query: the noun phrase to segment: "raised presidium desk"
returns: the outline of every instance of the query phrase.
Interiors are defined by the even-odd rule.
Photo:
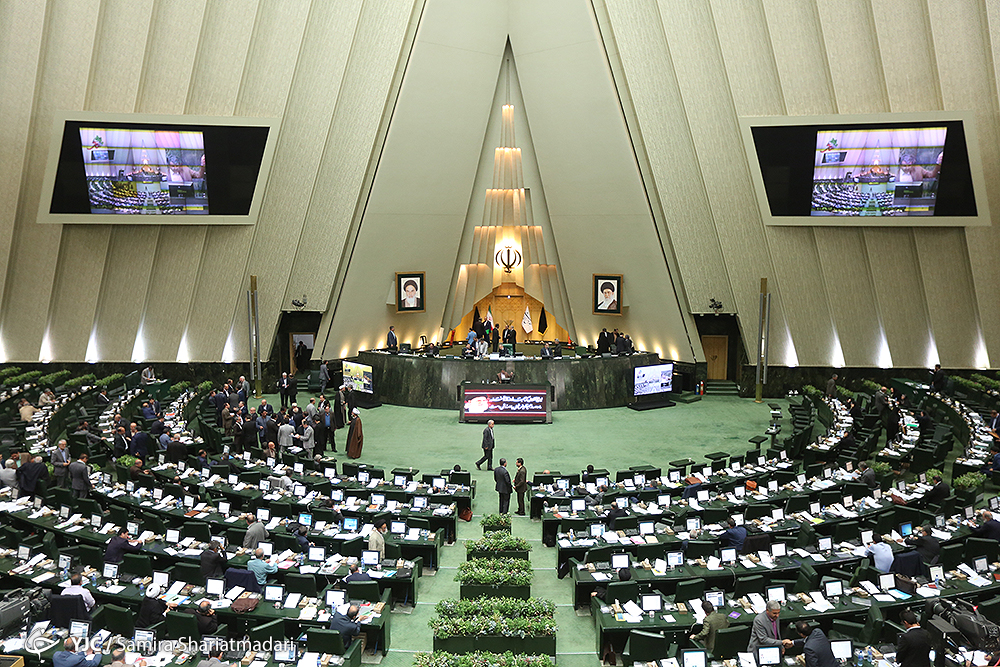
[[[520,385],[551,387],[549,410],[568,410],[625,406],[633,400],[633,368],[661,363],[657,354],[639,353],[626,356],[580,358],[572,357],[545,359],[530,357],[516,357],[493,359],[464,359],[458,356],[429,357],[417,355],[367,351],[358,353],[358,362],[372,367],[374,393],[387,403],[417,407],[448,409],[458,409],[463,405],[457,387],[496,382],[500,372],[514,372],[513,381]]]

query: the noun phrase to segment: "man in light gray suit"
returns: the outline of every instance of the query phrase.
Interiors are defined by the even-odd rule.
[[[303,434],[294,436],[299,440],[299,444],[302,446],[306,453],[311,458],[312,458],[315,445],[315,441],[314,430],[311,419],[307,418],[303,422]]]
[[[754,653],[760,646],[780,646],[786,649],[792,646],[793,642],[789,639],[785,640],[781,639],[781,633],[778,623],[781,606],[778,601],[769,601],[764,612],[757,615],[753,621],[750,641],[746,652]]]
[[[322,395],[325,394],[325,390],[329,383],[330,378],[327,360],[323,360],[319,368],[320,389],[318,394]]]
[[[56,485],[60,488],[66,488],[68,483],[68,477],[67,472],[70,465],[70,455],[67,449],[67,441],[64,439],[59,441],[56,448],[51,454],[50,461],[53,467],[53,473]]]
[[[278,427],[277,442],[280,448],[285,449],[290,447],[294,444],[295,428],[285,419],[283,423]]]

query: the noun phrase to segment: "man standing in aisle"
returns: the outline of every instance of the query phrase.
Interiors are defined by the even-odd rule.
[[[389,350],[394,351],[398,349],[398,339],[394,331],[394,326],[390,326],[387,334],[386,341],[386,348]]]
[[[325,394],[325,390],[329,383],[330,378],[327,360],[323,360],[319,368],[320,389],[318,394],[322,395]]]
[[[487,461],[487,470],[493,470],[492,461],[494,448],[495,444],[493,431],[494,421],[489,419],[486,429],[484,429],[482,442],[483,456],[475,463],[477,470],[481,470],[481,464]]]
[[[289,377],[287,372],[283,372],[281,378],[278,382],[278,389],[282,408],[287,407],[289,402],[289,398],[291,394],[291,383],[292,381]]]
[[[495,488],[499,496],[499,514],[508,514],[509,510],[510,498],[512,490],[511,479],[509,473],[506,468],[506,459],[502,457],[499,461],[499,465],[494,471],[494,475],[496,484]]]
[[[513,485],[514,491],[517,493],[518,507],[516,514],[520,516],[525,516],[525,494],[527,490],[527,484],[526,480],[527,476],[526,470],[523,459],[519,456],[516,460],[516,470]]]
[[[67,441],[63,439],[58,442],[57,448],[51,454],[50,461],[53,466],[53,474],[56,484],[60,488],[65,488],[68,484],[68,469],[70,465],[70,456],[67,450]]]

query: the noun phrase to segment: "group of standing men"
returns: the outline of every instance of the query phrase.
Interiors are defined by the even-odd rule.
[[[499,496],[499,513],[504,514],[509,513],[511,492],[517,492],[518,506],[517,515],[525,517],[525,494],[528,488],[527,483],[527,472],[522,458],[517,457],[515,475],[512,482],[507,466],[507,458],[500,458],[498,466],[494,469],[493,464],[493,452],[495,447],[494,428],[494,420],[489,420],[483,434],[482,444],[483,456],[475,463],[477,470],[481,470],[482,462],[487,462],[487,470],[494,471],[495,488]]]
[[[294,379],[283,373],[277,385],[283,402],[278,411],[264,399],[255,407],[248,407],[245,396],[249,393],[249,384],[242,376],[238,384],[227,382],[222,389],[213,393],[210,398],[215,404],[218,422],[225,432],[234,436],[234,451],[239,452],[250,446],[268,447],[273,443],[276,449],[285,448],[298,444],[311,456],[326,451],[328,444],[333,452],[337,451],[334,436],[336,430],[349,425],[347,453],[350,458],[359,458],[363,444],[363,433],[358,409],[353,404],[353,392],[343,384],[333,396],[333,403],[327,400],[324,393],[329,377],[328,371],[318,399],[312,398],[301,410],[290,398],[294,398]],[[325,361],[321,366],[321,378],[327,365]]]

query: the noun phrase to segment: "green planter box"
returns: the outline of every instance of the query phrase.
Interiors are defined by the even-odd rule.
[[[545,654],[554,656],[556,652],[556,636],[530,637],[523,638],[485,635],[476,636],[475,651],[487,651],[495,653],[502,653],[506,651],[511,651],[516,654],[532,654],[536,655]]]
[[[454,636],[442,639],[435,637],[433,640],[433,647],[434,651],[446,651],[455,654],[462,654],[471,653],[476,650],[476,637],[472,636]]]
[[[511,533],[511,527],[489,527],[483,526],[483,533],[486,534],[494,532],[502,532]]]
[[[512,550],[490,551],[474,551],[467,551],[467,561],[477,558],[513,558],[529,560],[529,551],[525,550]]]
[[[530,596],[530,586],[499,586],[468,584],[460,584],[460,599],[471,599],[483,596],[494,597],[506,597],[520,599],[528,599]]]

